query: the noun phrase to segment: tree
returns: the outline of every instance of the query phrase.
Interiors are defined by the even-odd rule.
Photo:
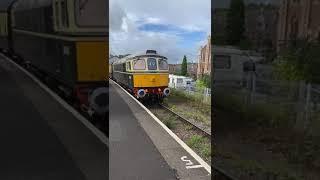
[[[317,69],[320,65],[320,45],[317,43],[311,42],[306,39],[298,39],[291,43],[288,48],[282,51],[274,64],[274,68],[275,78],[282,80],[305,80],[308,82],[316,83],[320,83],[320,71]]]
[[[188,75],[187,68],[187,59],[185,55],[184,55],[181,67],[181,75],[183,76],[187,76]]]
[[[243,0],[231,0],[230,6],[229,10],[227,14],[227,27],[226,25],[227,42],[231,45],[236,45],[240,43],[240,41],[244,38],[244,34],[245,28],[244,29],[245,18],[245,6]]]

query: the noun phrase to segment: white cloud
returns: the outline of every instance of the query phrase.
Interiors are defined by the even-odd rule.
[[[179,47],[179,44],[182,40],[179,34],[171,32],[161,32],[139,31],[138,26],[142,24],[162,24],[173,25],[188,31],[203,31],[210,35],[210,26],[211,22],[210,15],[211,8],[210,4],[211,0],[201,0],[197,1],[191,0],[161,0],[141,0],[137,1],[127,0],[110,0],[110,48],[112,53],[121,54],[134,53],[144,51],[147,49],[154,49],[168,57],[170,63],[174,63],[181,62],[183,55],[187,55],[189,60],[195,60],[199,49],[198,42],[194,47],[187,49],[183,49]]]

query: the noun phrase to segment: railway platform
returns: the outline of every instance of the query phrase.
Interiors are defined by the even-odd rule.
[[[119,179],[142,180],[146,179],[161,180],[171,180],[175,179],[188,180],[204,180],[211,179],[211,173],[210,166],[201,160],[182,143],[172,133],[157,121],[156,117],[146,109],[135,99],[114,82],[109,79],[109,100],[110,104],[109,115],[109,121],[110,131],[109,129],[110,145],[109,161],[110,167],[110,179]]]
[[[99,180],[103,180],[108,179],[108,146],[100,139],[82,122],[73,114],[64,107],[25,73],[12,62],[2,55],[0,55],[0,93],[1,97],[0,102],[0,140],[1,144],[0,153],[0,180],[22,180],[26,179],[41,180],[68,180],[73,179],[82,180],[86,179]]]

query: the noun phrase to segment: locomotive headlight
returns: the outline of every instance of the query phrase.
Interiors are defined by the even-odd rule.
[[[163,90],[163,94],[166,96],[168,96],[170,93],[170,89],[168,88],[166,88]]]
[[[89,98],[90,108],[91,106],[93,110],[99,114],[103,114],[107,112],[108,110],[108,89],[104,87],[102,87],[94,90]]]
[[[139,89],[137,93],[138,97],[143,98],[146,94],[145,90],[143,89]]]

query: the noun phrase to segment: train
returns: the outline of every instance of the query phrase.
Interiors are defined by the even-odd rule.
[[[110,75],[112,79],[122,86],[132,94],[139,100],[152,100],[161,101],[170,94],[170,90],[168,86],[169,80],[169,73],[168,60],[165,56],[158,54],[156,50],[147,50],[143,53],[135,54],[127,56],[116,61],[111,64],[111,71]]]
[[[91,1],[72,0],[1,0],[0,5],[0,48],[3,53],[34,72],[41,75],[45,82],[51,87],[55,89],[73,105],[89,115],[97,123],[102,123],[107,124],[108,104],[108,61],[108,23],[107,0],[89,0]]]

